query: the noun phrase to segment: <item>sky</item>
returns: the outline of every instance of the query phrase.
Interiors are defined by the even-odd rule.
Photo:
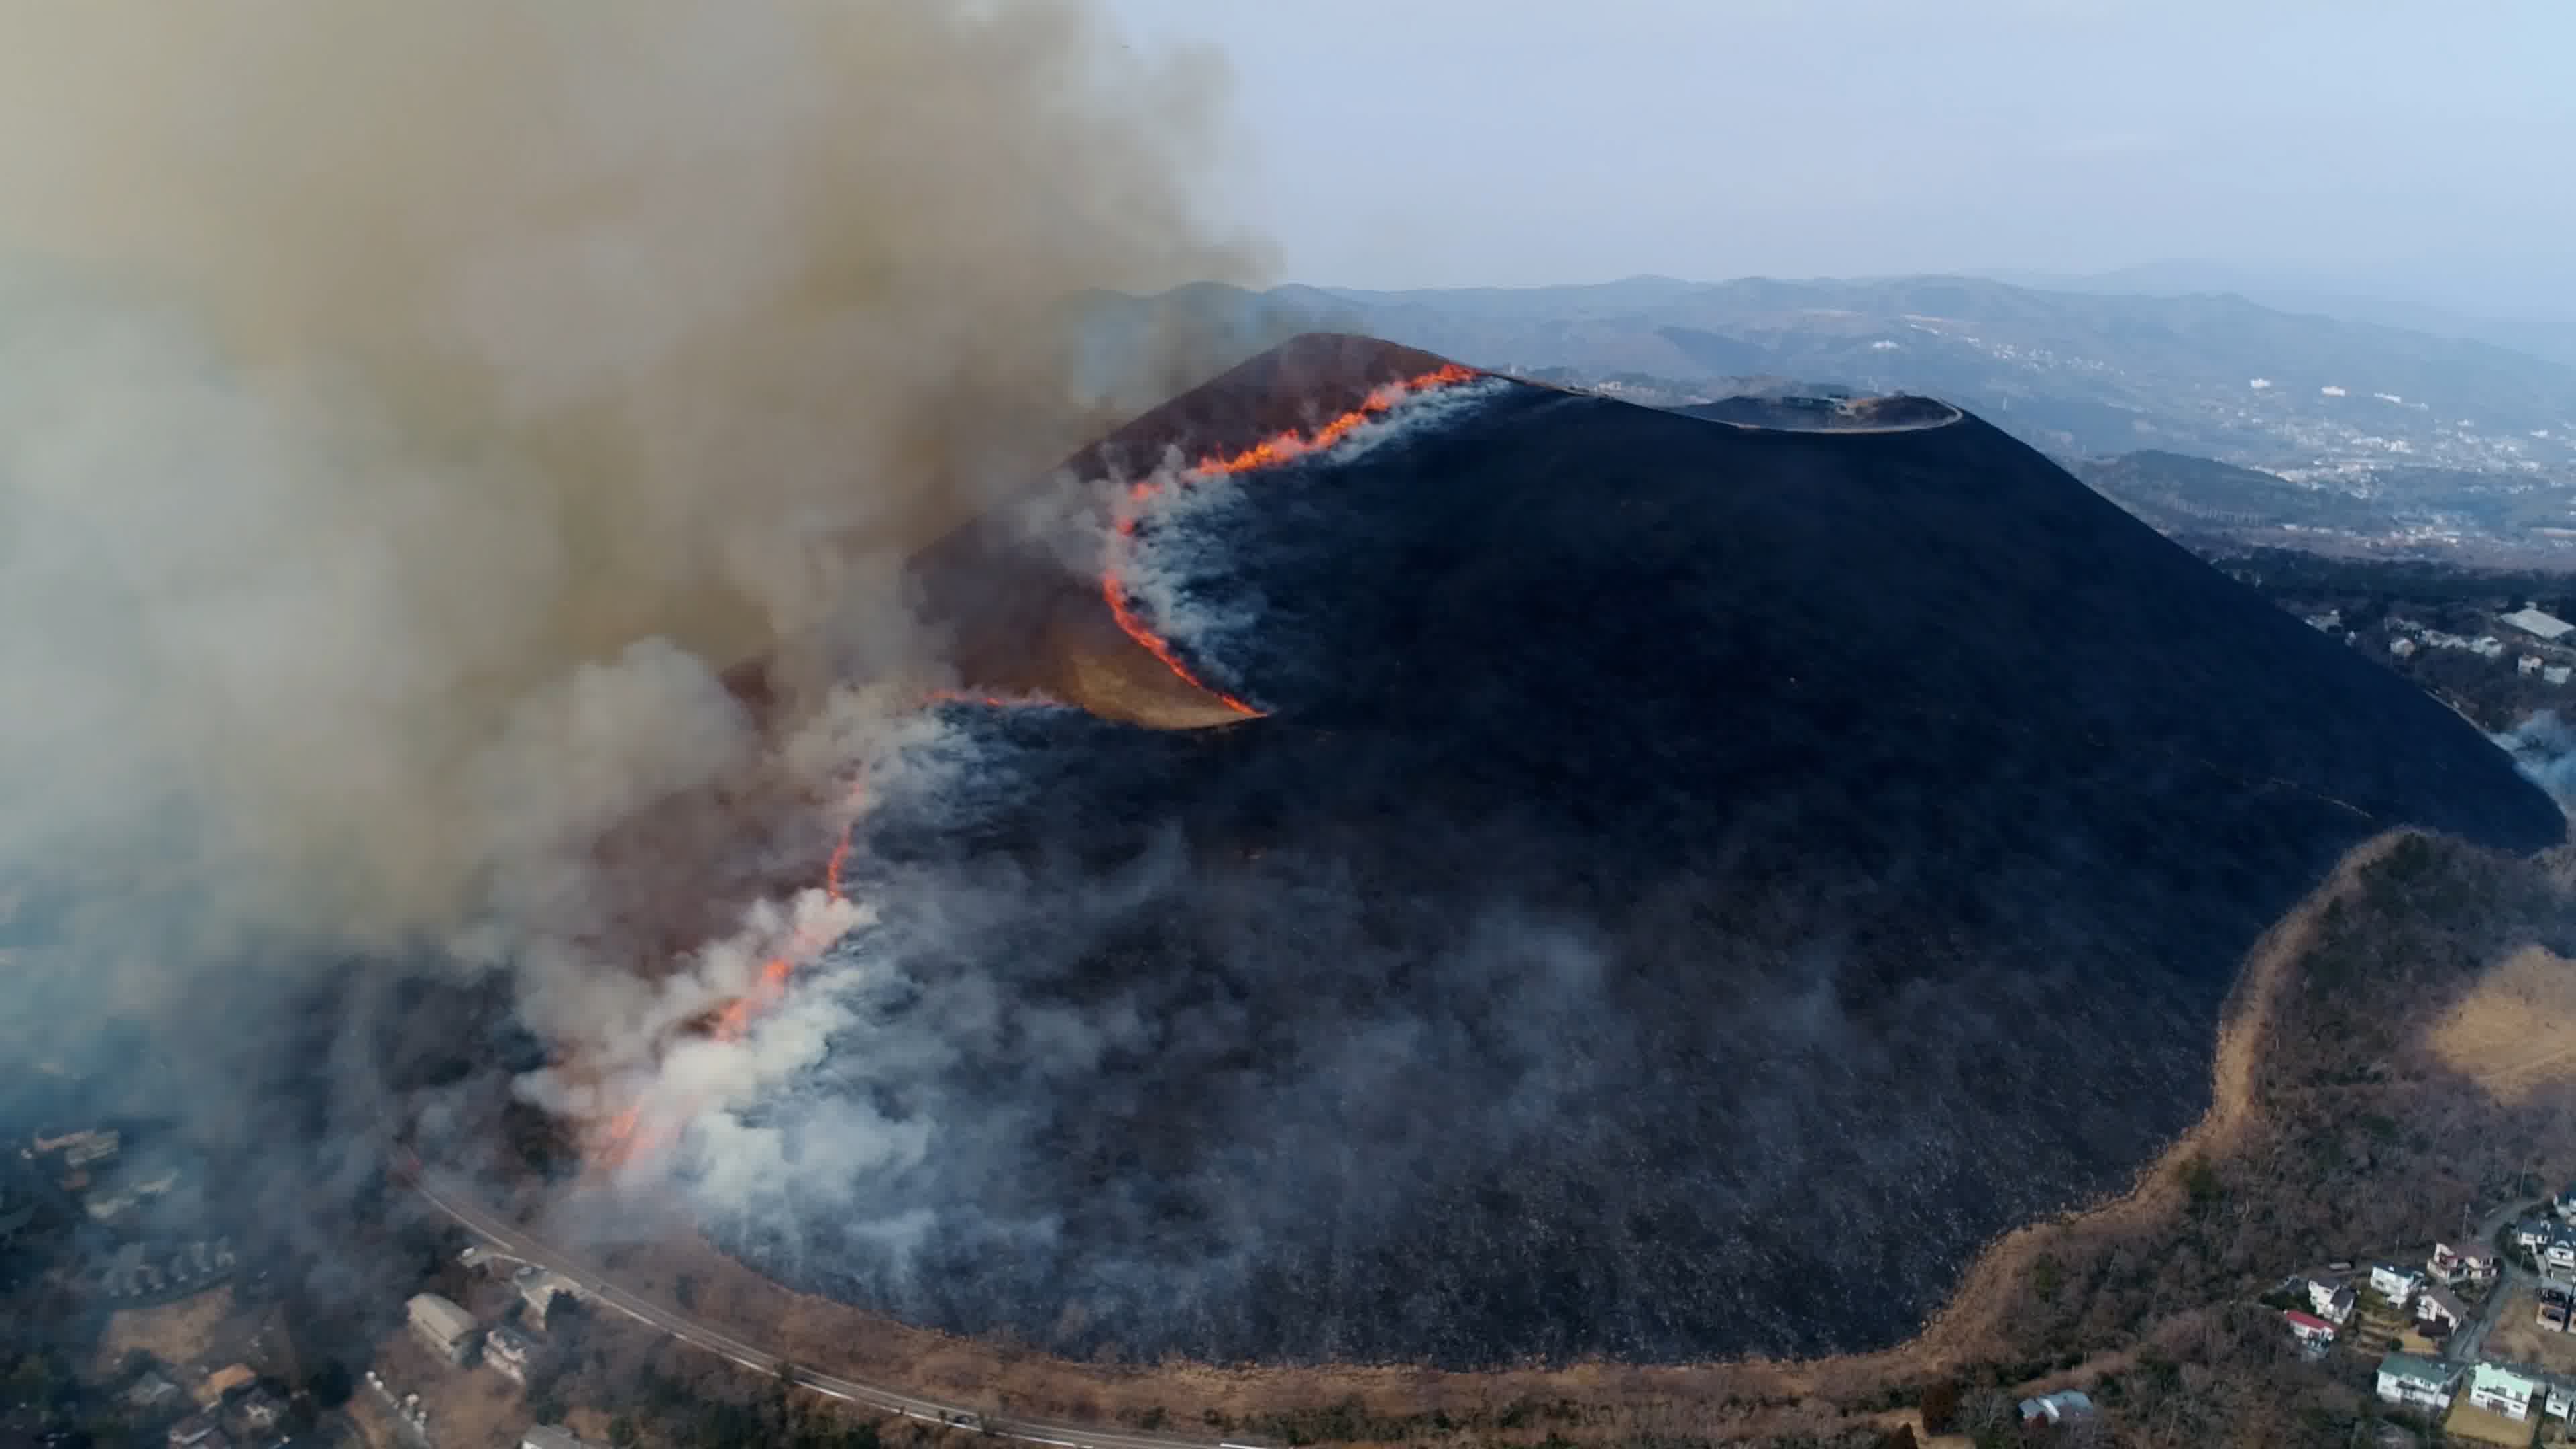
[[[1137,45],[1205,44],[1232,69],[1238,162],[1232,191],[1215,202],[1271,236],[1286,280],[1338,286],[1537,285],[1656,273],[1692,278],[1841,275],[1947,270],[2083,273],[2180,258],[2215,260],[2465,305],[2494,305],[2539,288],[2576,303],[2576,4],[2561,0],[1940,0],[1600,0],[1544,4],[1513,0],[1106,0]]]

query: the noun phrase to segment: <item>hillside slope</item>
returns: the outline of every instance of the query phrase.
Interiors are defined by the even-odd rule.
[[[1261,701],[1269,717],[1177,735],[1047,710],[984,717],[974,771],[885,798],[864,852],[901,988],[862,1003],[811,1088],[926,1137],[921,1153],[715,1225],[719,1237],[778,1277],[945,1328],[1014,1335],[1071,1355],[1480,1363],[1593,1355],[1652,1361],[1861,1350],[1906,1338],[1946,1299],[1977,1249],[2011,1226],[2117,1190],[2208,1107],[2218,1014],[2254,941],[2361,839],[2408,823],[2519,851],[2560,840],[2559,813],[2459,718],[2196,560],[1978,419],[1864,430],[1774,430],[1491,381],[1409,431],[1216,483],[1136,536],[1161,573],[1174,649],[1216,687]],[[1267,376],[1321,347],[1366,369],[1367,348],[1325,338],[1291,344]],[[972,571],[1059,567],[983,554]]]

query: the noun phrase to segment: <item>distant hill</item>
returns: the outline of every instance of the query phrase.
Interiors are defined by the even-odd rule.
[[[2164,533],[2187,534],[2243,528],[2298,527],[2382,531],[2395,525],[2390,512],[2350,493],[2315,485],[2302,485],[2273,474],[2202,458],[2155,450],[2143,450],[2109,458],[2080,460],[2071,465],[2076,475]]]
[[[2101,455],[2151,448],[2269,466],[2344,457],[2462,467],[2576,467],[2576,367],[2479,342],[2363,322],[2279,311],[2233,295],[2111,295],[2032,289],[1972,277],[1916,276],[1882,279],[1694,283],[1653,276],[1591,286],[1384,292],[1290,286],[1259,294],[1210,286],[1159,299],[1100,299],[1101,318],[1149,316],[1177,305],[1272,341],[1286,324],[1359,330],[1491,368],[1640,374],[1688,380],[1767,374],[1875,392],[1927,393],[1973,409],[2024,440],[2054,452]]]
[[[1975,274],[2026,288],[2099,294],[2162,296],[2233,294],[2279,310],[2329,316],[2486,343],[2576,366],[2576,308],[2564,294],[2534,283],[2532,264],[2508,268],[2501,283],[2450,288],[2452,300],[2408,295],[2425,289],[2422,277],[2317,274],[2313,271],[2176,259],[2081,274],[1981,270]]]

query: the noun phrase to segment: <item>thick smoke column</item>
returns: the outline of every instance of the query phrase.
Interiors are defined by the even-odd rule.
[[[633,954],[602,901],[597,845],[638,815],[712,783],[816,770],[882,711],[825,711],[826,682],[936,670],[937,648],[902,607],[900,559],[1206,361],[1173,336],[1135,377],[1085,371],[1072,302],[1087,288],[1148,289],[1247,269],[1245,250],[1212,237],[1185,200],[1209,155],[1215,72],[1203,56],[1152,64],[1121,52],[1076,3],[842,3],[838,0],[278,0],[214,7],[129,0],[9,0],[0,74],[0,676],[8,682],[0,867],[28,901],[60,906],[13,970],[9,1016],[73,1063],[90,1022],[185,1011],[205,1026],[254,1009],[271,977],[302,985],[323,953],[427,942],[515,968],[541,1029],[601,1016]],[[773,752],[716,674],[761,654],[777,660],[793,714],[820,721],[793,751]],[[701,867],[735,835],[709,825],[661,838],[653,864],[679,882]]]

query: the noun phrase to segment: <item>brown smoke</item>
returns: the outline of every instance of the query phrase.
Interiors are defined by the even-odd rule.
[[[897,562],[922,540],[1043,469],[1164,377],[1084,377],[1066,302],[1085,288],[1137,291],[1248,272],[1250,249],[1213,232],[1188,203],[1212,163],[1221,73],[1202,55],[1139,60],[1067,0],[238,0],[0,0],[0,265],[43,259],[41,286],[11,271],[0,291],[0,676],[26,708],[0,730],[0,752],[47,768],[1,793],[0,864],[116,847],[182,820],[190,846],[154,869],[207,887],[245,922],[351,935],[443,927],[491,877],[573,853],[646,802],[724,775],[755,747],[712,673],[758,653],[839,675],[917,665],[933,650],[901,608]]]

